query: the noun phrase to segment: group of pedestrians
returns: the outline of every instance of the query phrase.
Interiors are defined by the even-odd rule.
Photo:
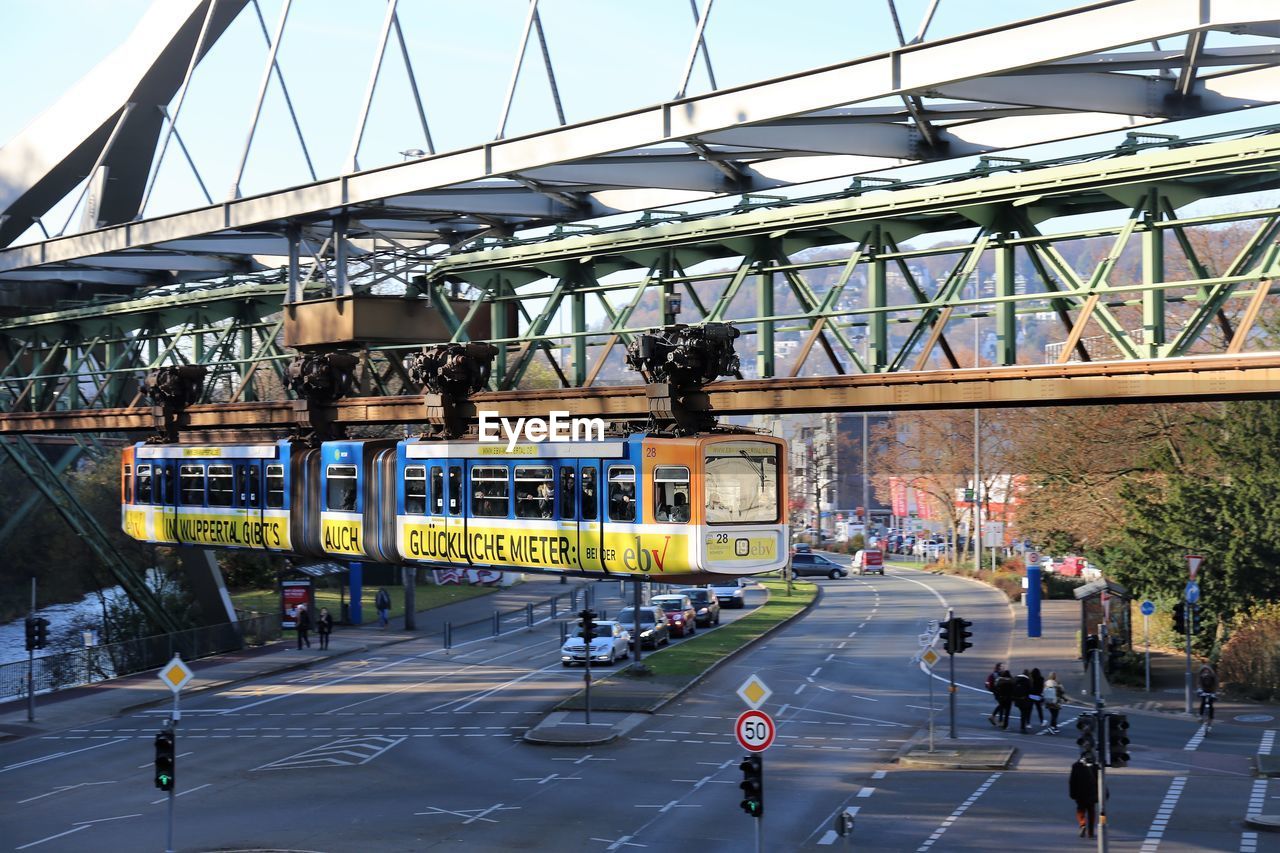
[[[298,649],[311,648],[310,633],[314,625],[317,634],[320,650],[327,650],[333,627],[333,619],[327,608],[321,608],[319,615],[313,619],[310,612],[310,607],[305,603],[299,603],[295,609],[294,618]],[[384,629],[388,627],[391,602],[389,594],[385,588],[379,590],[375,598],[375,607],[377,611],[380,625]]]
[[[1057,678],[1056,672],[1050,672],[1046,679],[1039,668],[1023,669],[1020,674],[1015,675],[1002,663],[997,663],[987,678],[986,687],[992,694],[996,704],[989,717],[991,724],[1002,729],[1007,729],[1012,710],[1016,707],[1020,717],[1020,729],[1023,734],[1029,733],[1032,713],[1037,713],[1041,726],[1045,726],[1045,709],[1049,711],[1048,731],[1053,734],[1059,733],[1058,718],[1066,694]]]

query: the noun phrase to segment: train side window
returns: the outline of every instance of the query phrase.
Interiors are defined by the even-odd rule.
[[[405,485],[405,513],[413,515],[426,515],[426,471],[425,466],[407,466],[404,471]]]
[[[356,510],[357,503],[356,496],[356,465],[349,465],[329,464],[326,470],[327,487],[326,496],[326,506],[328,510],[352,512]]]
[[[631,522],[635,520],[635,499],[636,489],[634,468],[630,466],[612,466],[608,469],[609,489],[609,516],[612,521]]]
[[[190,506],[200,506],[204,504],[205,468],[200,465],[181,465],[179,471],[180,479],[181,503]]]
[[[462,510],[462,482],[460,466],[450,466],[448,478],[449,510],[449,515],[460,515]]]
[[[560,468],[560,497],[561,501],[560,518],[572,521],[575,517],[575,486],[576,473],[573,468],[564,467]]]
[[[178,491],[177,467],[172,464],[164,465],[164,473],[163,482],[165,491],[163,502],[167,505],[177,505],[179,496]]]
[[[266,504],[268,508],[284,508],[284,465],[266,465]]]
[[[444,515],[444,473],[442,468],[434,467],[431,471],[431,511],[432,515],[440,516]]]
[[[137,478],[137,484],[135,492],[136,502],[140,504],[150,504],[152,501],[152,469],[150,465],[138,465],[136,470]]]
[[[537,518],[548,519],[553,517],[554,509],[553,470],[548,466],[517,466],[514,473],[516,500],[516,516],[520,518]]]
[[[124,501],[127,505],[133,503],[133,468],[130,464],[123,466],[123,493]]]
[[[482,517],[507,517],[509,513],[509,492],[508,469],[500,466],[478,467],[471,469],[472,497],[471,515]]]
[[[686,523],[690,520],[690,483],[689,468],[681,466],[656,466],[653,473],[655,520],[659,522]]]
[[[233,505],[234,487],[233,470],[231,465],[209,465],[208,470],[208,501],[210,506],[223,507],[229,507]]]
[[[598,500],[597,471],[595,467],[582,468],[580,490],[581,519],[588,521],[594,521],[597,517]]]

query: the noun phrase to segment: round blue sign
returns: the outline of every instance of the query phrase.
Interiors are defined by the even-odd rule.
[[[1197,583],[1192,581],[1187,584],[1185,591],[1185,598],[1187,602],[1193,604],[1197,602],[1200,596],[1200,589]]]
[[[1150,600],[1146,600],[1141,605],[1141,613],[1146,616],[1152,615],[1155,610],[1155,605]]]

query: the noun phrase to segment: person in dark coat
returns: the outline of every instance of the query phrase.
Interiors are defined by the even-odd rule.
[[[1034,707],[1038,714],[1040,724],[1043,726],[1044,722],[1044,712],[1045,700],[1044,693],[1046,680],[1038,667],[1030,670],[1031,688],[1031,692],[1030,697]]]
[[[381,628],[386,628],[388,625],[388,619],[391,602],[389,594],[384,588],[380,588],[375,599],[375,606],[377,610]]]
[[[1021,733],[1026,734],[1029,730],[1029,721],[1030,713],[1033,703],[1030,698],[1032,681],[1028,670],[1024,669],[1014,680],[1012,691],[1013,703],[1017,706],[1020,716],[1020,727]]]
[[[316,628],[320,645],[320,649],[325,650],[329,649],[329,640],[333,625],[332,617],[326,607],[322,608],[316,622]]]
[[[1097,820],[1098,787],[1097,766],[1088,762],[1082,757],[1072,765],[1069,780],[1069,795],[1075,804],[1080,836],[1094,837]]]
[[[309,633],[311,626],[311,620],[309,609],[306,604],[299,604],[296,609],[295,616],[295,623],[297,635],[298,649],[302,650],[304,643],[308,649],[312,646],[309,637]]]
[[[1003,663],[996,663],[994,669],[988,675],[985,682],[985,687],[991,694],[996,703],[995,707],[989,716],[989,720],[992,725],[997,725],[997,720],[1000,710],[1000,706],[998,697],[996,693],[996,682],[1003,668]]]
[[[995,681],[995,694],[998,705],[997,717],[1001,729],[1007,729],[1008,721],[1013,701],[1014,680],[1008,669],[1002,671]]]

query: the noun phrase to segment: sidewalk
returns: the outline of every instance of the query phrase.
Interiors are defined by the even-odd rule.
[[[332,633],[329,650],[321,651],[313,631],[311,648],[298,650],[292,632],[280,641],[231,653],[188,662],[196,677],[182,692],[183,697],[231,686],[267,676],[303,669],[334,658],[364,652],[439,634],[445,621],[459,624],[486,619],[496,610],[508,611],[541,602],[586,584],[576,580],[563,585],[554,577],[526,575],[523,582],[494,592],[417,613],[418,631],[403,630],[404,616],[394,617],[386,630],[376,624],[353,627],[340,627]],[[131,713],[145,708],[167,706],[172,695],[153,670],[111,680],[72,688],[36,697],[36,722],[28,724],[25,699],[0,704],[0,741],[39,735]]]

